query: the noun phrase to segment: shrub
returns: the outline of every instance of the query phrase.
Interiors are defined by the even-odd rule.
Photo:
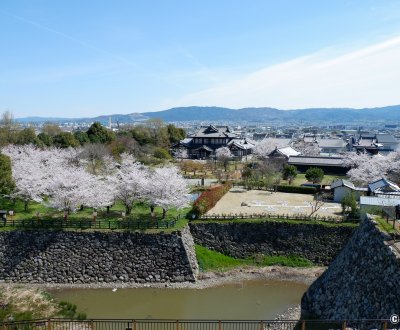
[[[193,214],[196,216],[202,215],[214,207],[219,200],[231,189],[232,185],[229,181],[224,184],[212,187],[204,192],[197,198],[193,204],[192,210],[189,214]]]
[[[278,185],[277,187],[277,191],[280,192],[294,193],[305,194],[313,194],[317,193],[317,188],[315,187],[296,186],[280,185]]]
[[[168,151],[165,149],[161,147],[156,147],[154,150],[153,155],[155,158],[162,159],[170,159],[172,158]]]
[[[315,167],[311,167],[306,171],[305,176],[307,180],[312,182],[313,183],[320,183],[322,180],[324,176],[324,171],[320,168]]]
[[[290,181],[294,179],[297,175],[298,174],[296,166],[292,165],[285,165],[283,169],[282,174],[284,180],[290,180]]]

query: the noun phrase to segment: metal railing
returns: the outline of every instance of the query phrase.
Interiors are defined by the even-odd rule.
[[[80,320],[54,319],[49,319],[45,320],[20,321],[16,322],[0,322],[0,329],[5,330],[26,330],[30,329],[43,330],[144,330],[378,330],[399,329],[395,325],[391,324],[389,320],[343,320],[339,321],[323,320],[272,320],[250,321],[226,320],[222,321],[212,320],[203,320],[199,321],[191,320],[118,320],[102,319]]]
[[[147,220],[110,220],[98,219],[95,221],[88,219],[70,219],[66,220],[60,219],[27,219],[21,220],[16,220],[0,221],[0,227],[8,227],[24,229],[81,229],[79,230],[88,229],[107,229],[111,230],[122,229],[132,230],[153,229],[166,229],[175,227],[177,219],[169,220],[157,220],[153,219]]]

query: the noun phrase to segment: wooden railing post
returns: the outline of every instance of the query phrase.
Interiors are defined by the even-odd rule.
[[[383,328],[383,330],[387,330],[387,321],[384,321]]]
[[[91,321],[91,329],[94,330],[95,330],[95,324],[93,318]]]
[[[342,324],[342,330],[346,330],[347,325],[346,321],[343,321]]]
[[[264,330],[264,322],[262,321],[260,321],[260,330]]]
[[[51,319],[48,319],[47,324],[47,330],[51,330],[52,329],[51,324]]]
[[[222,330],[222,323],[220,319],[218,322],[218,330]]]
[[[179,330],[179,320],[177,320],[176,323],[176,329],[174,330]]]
[[[132,323],[132,330],[136,330],[136,320],[133,320]]]
[[[301,326],[301,330],[306,330],[306,324],[305,320],[303,320]]]

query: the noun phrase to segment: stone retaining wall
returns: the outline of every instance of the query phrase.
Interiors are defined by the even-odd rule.
[[[275,255],[296,255],[301,256],[319,265],[328,265],[340,252],[352,235],[355,229],[354,227],[340,226],[331,226],[315,224],[309,224],[267,221],[260,223],[239,222],[223,223],[210,222],[198,223],[190,223],[190,230],[194,238],[196,243],[227,255],[237,258],[245,258],[250,257],[256,254]]]
[[[181,233],[163,234],[80,232],[32,231],[12,231],[10,232],[0,232],[0,280],[8,282],[33,283],[111,283],[134,282],[142,283],[149,282],[173,282],[194,281],[197,270],[192,268],[194,251],[187,242],[187,232],[183,233],[186,238],[181,238]]]
[[[341,253],[326,270],[312,285],[302,298],[302,318],[335,319],[388,319],[393,314],[399,314],[400,310],[400,261],[398,253],[388,243],[391,238],[379,230],[372,219],[365,217],[360,226]]]

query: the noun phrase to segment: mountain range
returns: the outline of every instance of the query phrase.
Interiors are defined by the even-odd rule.
[[[221,107],[202,107],[194,106],[173,108],[166,110],[155,112],[104,115],[96,117],[75,118],[31,117],[17,118],[16,120],[21,123],[58,122],[65,122],[88,123],[96,121],[104,123],[108,123],[110,116],[113,123],[131,123],[156,118],[169,122],[197,121],[206,122],[256,122],[260,123],[277,122],[306,122],[311,123],[316,122],[337,123],[366,122],[370,121],[389,122],[396,122],[400,121],[400,105],[386,107],[358,109],[348,108],[315,108],[291,110],[283,110],[265,107],[261,108],[251,108],[233,109]]]

